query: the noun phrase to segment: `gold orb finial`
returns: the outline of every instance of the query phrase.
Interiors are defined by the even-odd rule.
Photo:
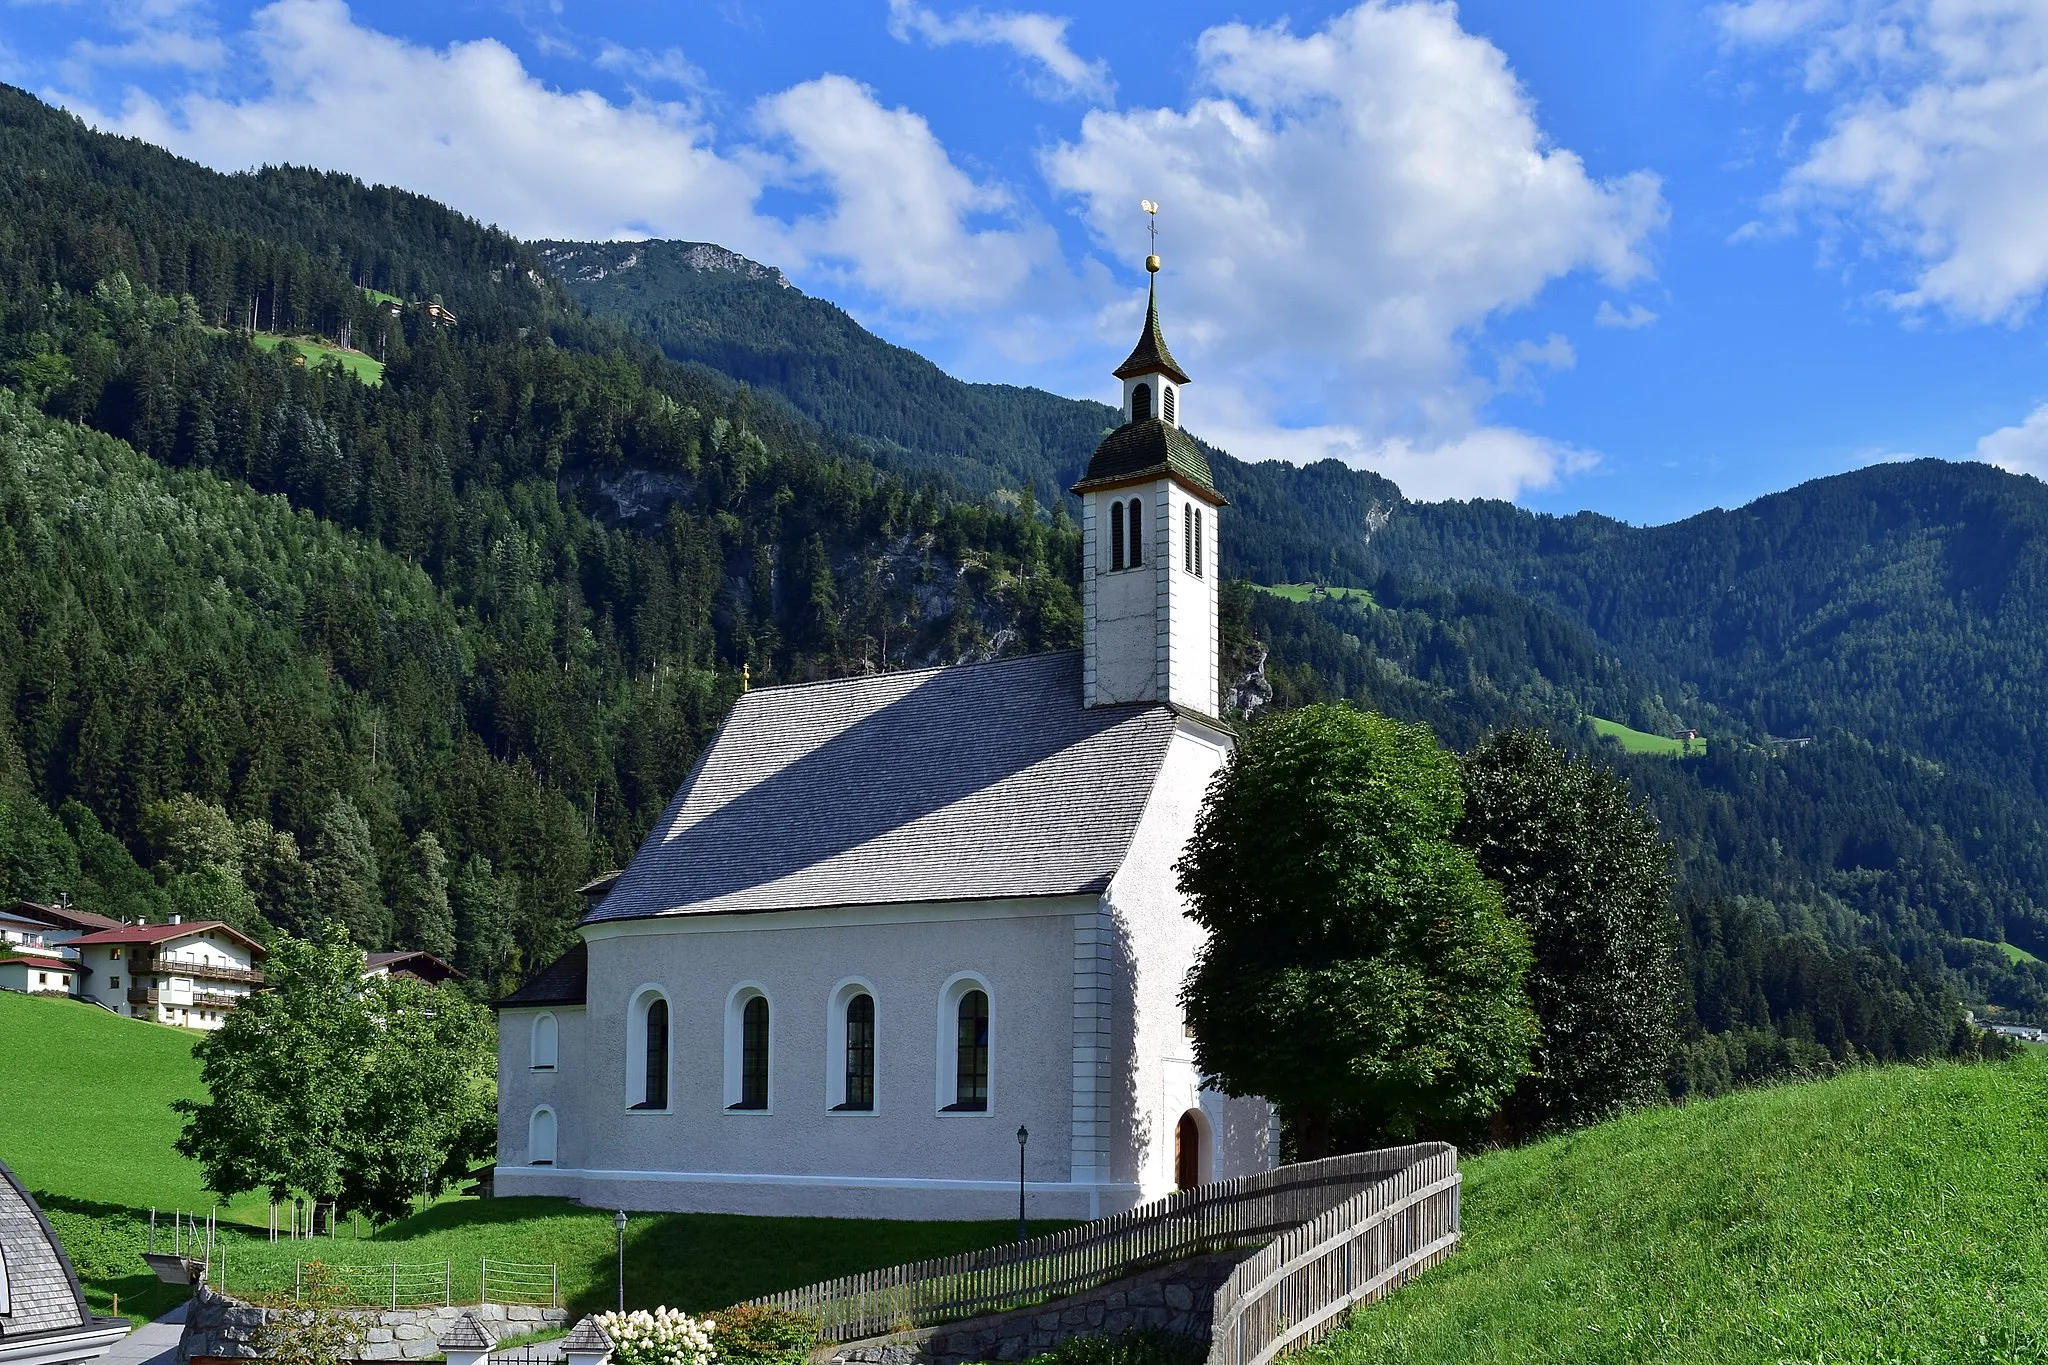
[[[1145,267],[1148,273],[1157,274],[1161,268],[1161,258],[1156,254],[1149,254],[1145,261]]]

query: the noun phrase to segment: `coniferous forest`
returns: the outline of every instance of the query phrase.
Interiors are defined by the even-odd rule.
[[[219,916],[262,936],[339,915],[363,944],[447,952],[491,995],[571,942],[580,883],[628,858],[741,688],[1076,644],[1078,544],[1066,495],[1113,410],[1018,387],[962,384],[741,258],[690,244],[524,244],[419,196],[304,170],[218,175],[0,88],[0,714],[0,896],[69,896],[105,914]],[[1625,776],[1675,847],[1690,1007],[1673,1089],[1698,1092],[1858,1058],[1922,1057],[1956,1047],[1961,1005],[2048,1016],[2048,694],[2048,488],[1979,465],[1886,465],[1657,529],[1532,514],[1502,503],[1416,504],[1368,472],[1245,463],[1211,451],[1229,509],[1226,700],[1242,708],[1347,698],[1432,727],[1458,749],[1505,725],[1536,723]],[[1689,757],[1629,753],[1594,733],[1591,716],[1707,742]],[[1313,580],[1366,591],[1296,603],[1248,586]]]

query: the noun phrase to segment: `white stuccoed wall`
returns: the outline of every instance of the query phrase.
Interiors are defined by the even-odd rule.
[[[1132,1193],[1076,1187],[1071,1178],[1073,923],[1097,898],[1076,897],[631,921],[592,928],[585,1027],[573,1030],[562,1010],[558,1069],[551,1077],[525,1069],[531,1010],[501,1013],[501,1194],[557,1194],[625,1208],[909,1218],[1001,1218],[1016,1213],[1017,1126],[1028,1126],[1027,1173],[1032,1217],[1086,1217],[1090,1204],[1129,1202]],[[961,970],[978,973],[991,988],[992,1104],[985,1114],[939,1114],[940,999],[945,982]],[[877,1003],[877,1108],[871,1113],[831,1112],[827,1103],[827,1001],[849,977],[868,982]],[[758,982],[771,999],[773,1079],[767,1112],[731,1112],[724,1108],[726,1002],[735,983]],[[671,1105],[668,1112],[633,1111],[626,1103],[626,1003],[648,982],[668,993],[672,1031]],[[556,1168],[524,1165],[527,1114],[542,1095],[559,1097]]]

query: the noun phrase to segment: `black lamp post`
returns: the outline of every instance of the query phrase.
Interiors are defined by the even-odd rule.
[[[1021,1124],[1016,1134],[1019,1147],[1019,1222],[1018,1241],[1022,1243],[1028,1239],[1025,1211],[1025,1150],[1028,1139],[1028,1130]]]
[[[622,1210],[615,1213],[614,1224],[617,1246],[617,1270],[618,1310],[622,1315],[625,1311],[624,1272],[624,1234],[627,1224],[626,1214]]]

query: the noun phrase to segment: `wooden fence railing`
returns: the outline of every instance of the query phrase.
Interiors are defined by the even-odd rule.
[[[1410,1158],[1400,1169],[1303,1224],[1282,1233],[1236,1267],[1213,1299],[1208,1365],[1266,1365],[1285,1350],[1319,1340],[1338,1324],[1349,1307],[1381,1297],[1450,1253],[1459,1236],[1460,1184],[1455,1148],[1441,1142],[1394,1149]]]
[[[1312,1329],[1301,1325],[1327,1308],[1328,1294],[1351,1293],[1354,1303],[1423,1265],[1395,1266],[1426,1242],[1449,1249],[1457,1229],[1456,1150],[1447,1144],[1432,1143],[1328,1158],[1185,1190],[1133,1210],[1025,1242],[855,1274],[754,1300],[817,1320],[823,1340],[846,1341],[1029,1306],[1090,1290],[1154,1267],[1197,1255],[1269,1243],[1235,1272],[1217,1299],[1219,1335],[1226,1292],[1230,1295],[1232,1334],[1251,1348],[1252,1355],[1230,1357],[1227,1365],[1262,1365],[1281,1347],[1272,1343],[1278,1329],[1289,1345]],[[1343,1242],[1347,1281],[1332,1270],[1331,1232],[1315,1232],[1351,1210],[1372,1224]],[[1245,1278],[1245,1266],[1263,1266],[1254,1278]]]

